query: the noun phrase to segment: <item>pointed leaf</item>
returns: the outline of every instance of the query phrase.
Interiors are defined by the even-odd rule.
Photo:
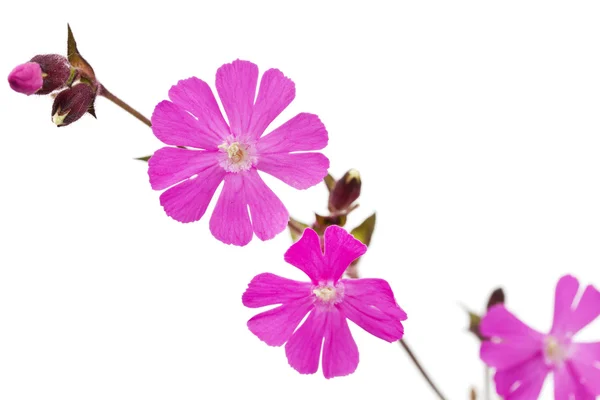
[[[78,70],[83,77],[95,83],[95,74],[90,64],[82,57],[77,48],[77,44],[69,24],[68,27],[67,57],[70,64]]]
[[[326,177],[324,178],[324,182],[329,192],[331,192],[333,189],[336,183],[335,179],[328,173]]]
[[[149,156],[138,157],[140,158],[135,158],[135,160],[144,161],[144,162],[148,162],[148,161],[151,157],[151,155],[147,155]]]
[[[364,244],[368,246],[370,245],[371,239],[374,231],[376,220],[376,213],[374,213],[370,216],[357,227],[350,232],[355,238],[359,240]]]
[[[308,226],[308,225],[296,220],[291,217],[290,217],[288,222],[288,226],[293,242],[296,242],[302,235],[304,231]]]

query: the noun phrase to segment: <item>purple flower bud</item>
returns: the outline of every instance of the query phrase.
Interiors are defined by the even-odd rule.
[[[335,184],[334,189],[330,192],[329,205],[330,211],[344,211],[348,209],[355,200],[359,197],[361,189],[361,181],[359,172],[355,169],[351,169],[339,180]]]
[[[52,120],[58,127],[68,125],[82,117],[88,111],[93,114],[93,106],[96,95],[92,87],[84,83],[79,83],[68,88],[58,94],[54,101],[52,109]]]
[[[8,76],[9,85],[14,91],[28,95],[34,94],[35,93],[42,88],[43,82],[43,72],[39,64],[32,62],[28,62],[15,67]]]
[[[69,84],[69,81],[73,79],[71,66],[66,58],[60,55],[54,54],[49,54],[45,55],[38,55],[32,58],[31,62],[37,63],[41,68],[43,75],[43,86],[36,94],[48,94]]]

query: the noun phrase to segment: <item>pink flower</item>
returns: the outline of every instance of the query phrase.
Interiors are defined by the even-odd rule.
[[[39,64],[34,62],[27,62],[14,68],[9,75],[8,80],[10,86],[14,91],[28,95],[36,93],[43,85],[43,81],[42,70]]]
[[[576,343],[571,340],[573,336],[600,315],[600,293],[591,284],[578,297],[579,283],[573,276],[564,276],[559,281],[556,288],[554,322],[549,334],[544,335],[528,327],[501,305],[492,307],[483,319],[480,326],[482,334],[491,339],[482,343],[481,358],[487,364],[496,368],[495,380],[497,393],[505,399],[516,400],[530,400],[537,399],[547,375],[554,372],[554,391],[556,400],[594,400],[600,393],[600,342],[592,343]]]
[[[371,334],[389,342],[401,339],[404,331],[401,321],[407,318],[406,314],[397,304],[389,284],[382,279],[340,279],[351,262],[365,253],[368,248],[339,226],[329,226],[324,233],[324,252],[321,251],[320,238],[314,230],[307,228],[298,242],[292,245],[283,258],[309,276],[311,282],[299,282],[268,273],[257,275],[250,283],[242,298],[243,305],[254,308],[280,304],[276,307],[255,316],[248,321],[249,330],[269,346],[280,346],[286,343],[285,349],[290,366],[303,374],[312,374],[318,370],[319,358],[323,345],[322,362],[323,375],[327,378],[351,374],[356,370],[359,360],[359,353],[348,326],[347,318]],[[296,330],[307,313],[307,320]]]
[[[320,182],[327,173],[329,161],[323,154],[306,152],[324,148],[328,142],[327,130],[315,114],[300,113],[267,135],[262,136],[268,126],[295,98],[295,84],[276,69],[270,69],[263,74],[255,101],[259,68],[251,62],[237,60],[219,68],[216,75],[216,88],[229,121],[227,125],[208,83],[194,77],[181,81],[169,91],[170,101],[163,101],[157,105],[152,117],[153,133],[167,145],[191,147],[196,149],[165,147],[157,151],[149,160],[150,183],[155,190],[167,189],[159,198],[168,216],[185,223],[199,220],[204,214],[219,184],[224,180],[224,185],[209,223],[212,234],[226,244],[245,245],[250,241],[254,232],[260,240],[268,240],[285,229],[290,215],[280,200],[263,181],[257,171],[263,171],[298,189],[306,189]]]

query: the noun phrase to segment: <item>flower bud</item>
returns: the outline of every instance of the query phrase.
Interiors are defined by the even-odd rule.
[[[483,341],[489,339],[482,335],[480,330],[481,316],[468,310],[466,310],[469,316],[469,326],[468,330],[472,333],[479,338],[479,340]],[[505,300],[505,296],[504,292],[502,288],[498,288],[493,291],[489,297],[488,302],[486,306],[486,310],[488,310],[492,307],[498,304],[504,304]]]
[[[42,71],[43,81],[43,87],[36,93],[42,95],[50,93],[69,84],[73,77],[71,67],[66,58],[60,55],[54,54],[49,54],[47,55],[38,55],[32,58],[31,62],[38,63]]]
[[[361,181],[359,172],[355,169],[351,169],[339,180],[336,183],[333,189],[330,193],[329,204],[329,209],[332,211],[343,211],[348,209],[355,200],[359,197],[361,189]]]
[[[95,98],[95,93],[91,86],[84,83],[79,83],[68,88],[58,94],[54,101],[52,109],[52,120],[58,127],[68,125],[82,117],[88,111],[93,114],[93,105]]]
[[[34,62],[29,62],[16,66],[8,76],[9,85],[14,91],[28,95],[38,92],[43,87],[43,73],[40,65]]]

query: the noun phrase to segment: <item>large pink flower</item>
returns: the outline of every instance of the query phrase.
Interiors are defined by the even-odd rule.
[[[491,308],[481,322],[481,334],[491,339],[482,343],[481,352],[481,359],[489,365],[496,368],[495,381],[498,394],[508,400],[532,400],[537,399],[547,375],[554,372],[554,391],[556,400],[594,400],[600,393],[600,342],[592,343],[576,343],[571,340],[573,336],[600,315],[600,293],[591,284],[578,297],[579,283],[573,276],[564,276],[557,284],[555,301],[554,322],[549,334],[542,334],[532,329],[523,323],[501,305]]]
[[[263,181],[257,171],[263,171],[298,189],[306,189],[320,182],[327,173],[329,161],[323,154],[306,152],[324,148],[328,142],[327,130],[315,114],[301,113],[266,135],[262,136],[268,126],[295,98],[295,84],[278,69],[270,69],[263,74],[257,96],[258,67],[252,62],[237,60],[219,68],[216,75],[216,88],[229,122],[225,121],[209,85],[196,77],[180,81],[169,92],[170,101],[163,101],[157,105],[152,117],[152,129],[157,138],[166,144],[179,147],[165,147],[157,151],[149,160],[150,183],[155,190],[167,189],[159,198],[168,216],[185,223],[199,220],[204,214],[218,186],[224,180],[224,185],[209,223],[212,234],[226,244],[244,245],[250,242],[253,232],[262,240],[270,239],[285,229],[289,217],[288,212],[280,200]]]
[[[339,226],[330,226],[325,230],[323,253],[319,237],[314,230],[307,228],[298,242],[291,246],[284,256],[286,261],[303,271],[312,282],[299,282],[268,273],[257,275],[250,283],[242,298],[244,306],[255,308],[280,304],[276,307],[255,316],[248,321],[248,327],[256,336],[270,346],[280,346],[287,342],[285,348],[289,364],[301,374],[311,374],[317,372],[322,347],[322,367],[325,378],[348,375],[354,372],[359,362],[359,353],[345,319],[349,319],[368,332],[391,343],[402,338],[404,330],[401,322],[407,318],[406,314],[397,304],[389,284],[382,279],[340,279],[350,263],[366,252],[367,247]],[[308,313],[306,321],[296,330],[300,323]]]

